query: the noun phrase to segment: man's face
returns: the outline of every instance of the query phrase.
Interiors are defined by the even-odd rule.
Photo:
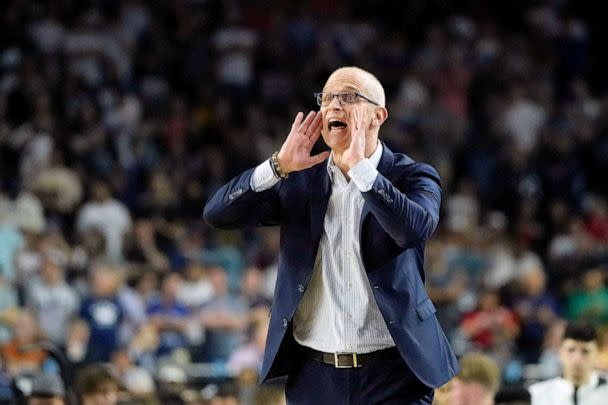
[[[597,353],[597,345],[595,341],[585,342],[572,339],[565,339],[562,343],[560,349],[560,358],[562,365],[565,378],[577,385],[584,384],[586,380],[593,368],[593,360]]]
[[[323,115],[323,120],[322,135],[325,142],[333,151],[340,153],[347,149],[350,144],[353,128],[351,128],[352,124],[352,113],[358,108],[364,112],[364,128],[366,128],[366,135],[376,106],[360,98],[357,103],[352,104],[344,103],[340,103],[336,96],[334,97],[329,105],[320,107],[320,110]],[[355,92],[371,98],[367,91],[368,85],[364,76],[357,71],[345,70],[339,70],[331,75],[322,92],[340,93],[341,92]],[[346,124],[346,126],[334,126],[336,121]]]

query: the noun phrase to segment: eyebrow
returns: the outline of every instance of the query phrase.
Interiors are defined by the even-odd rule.
[[[342,90],[334,92],[332,93],[347,92],[353,92],[363,94],[362,91],[352,86],[347,86],[342,89]],[[328,91],[324,89],[323,92],[330,92]]]

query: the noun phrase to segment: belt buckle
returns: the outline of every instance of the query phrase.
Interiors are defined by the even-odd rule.
[[[334,355],[334,364],[335,368],[358,368],[357,353],[341,353],[335,352]],[[352,356],[353,361],[353,365],[342,365],[342,367],[339,363],[339,355],[347,355]]]

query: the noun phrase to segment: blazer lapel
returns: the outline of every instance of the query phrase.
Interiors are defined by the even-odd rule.
[[[313,247],[318,247],[323,229],[324,220],[327,208],[331,190],[329,175],[327,171],[327,162],[325,161],[318,166],[318,170],[314,173],[311,181],[310,196],[310,202],[311,242]],[[316,248],[312,255],[316,255]]]

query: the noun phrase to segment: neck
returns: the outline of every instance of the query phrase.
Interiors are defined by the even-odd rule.
[[[565,374],[564,377],[569,381],[576,387],[579,387],[588,383],[590,379],[591,375],[591,372],[587,372],[587,373],[579,375],[569,375]]]

